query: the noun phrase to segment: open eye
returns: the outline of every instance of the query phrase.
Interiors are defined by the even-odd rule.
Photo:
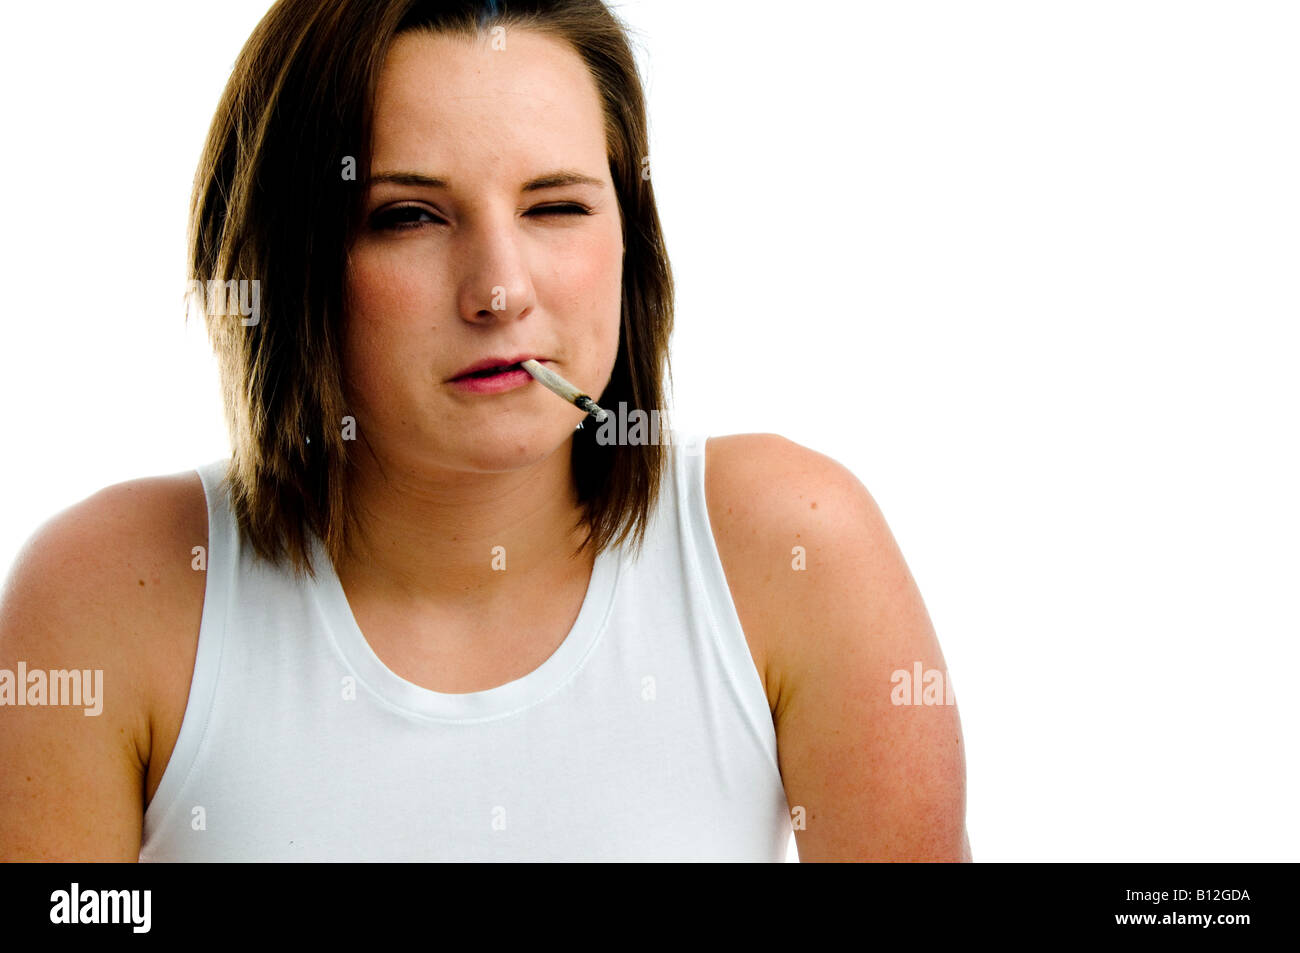
[[[431,221],[436,221],[432,213],[422,207],[411,205],[387,209],[373,217],[372,222],[373,227],[383,230],[406,230],[418,227],[424,223],[418,218],[423,215]]]

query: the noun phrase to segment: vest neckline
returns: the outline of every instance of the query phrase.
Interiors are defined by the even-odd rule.
[[[535,705],[563,687],[579,670],[603,633],[622,569],[621,547],[607,547],[597,556],[577,618],[560,646],[539,666],[523,676],[493,688],[467,693],[438,692],[418,685],[395,673],[378,657],[360,629],[336,571],[320,538],[312,533],[313,563],[317,574],[314,589],[325,620],[327,633],[359,682],[358,692],[367,690],[396,709],[423,718],[446,721],[481,721],[508,716]]]

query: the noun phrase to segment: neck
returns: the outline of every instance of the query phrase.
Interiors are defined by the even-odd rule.
[[[371,454],[359,454],[349,500],[358,515],[359,535],[355,549],[336,570],[349,590],[364,589],[391,604],[440,606],[479,611],[516,607],[528,592],[545,592],[547,587],[578,572],[589,572],[593,561],[588,552],[576,560],[571,557],[583,534],[574,528],[582,512],[572,474],[569,443],[532,466],[499,473],[419,470],[385,458],[382,469]]]

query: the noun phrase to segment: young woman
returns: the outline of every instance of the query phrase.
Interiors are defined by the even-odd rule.
[[[900,689],[898,673],[943,672],[943,658],[921,598],[881,514],[863,485],[837,463],[774,435],[737,435],[696,442],[602,438],[593,421],[521,371],[486,371],[534,357],[611,409],[662,410],[673,284],[648,176],[644,97],[623,28],[599,0],[421,2],[406,0],[280,0],[259,25],[230,76],[198,173],[192,211],[191,272],[220,364],[233,455],[188,472],[113,485],[46,522],[10,573],[0,616],[0,665],[104,671],[102,715],[54,705],[0,708],[0,852],[6,859],[147,860],[783,860],[792,828],[801,860],[969,860],[964,824],[964,755],[956,708]]]

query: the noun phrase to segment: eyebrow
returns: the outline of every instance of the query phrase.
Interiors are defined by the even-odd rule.
[[[604,182],[576,171],[561,169],[548,172],[526,182],[520,191],[529,192],[564,186],[586,185],[604,188]],[[405,171],[396,171],[376,174],[371,177],[370,184],[389,183],[407,186],[447,189],[451,188],[450,181],[446,178]]]

